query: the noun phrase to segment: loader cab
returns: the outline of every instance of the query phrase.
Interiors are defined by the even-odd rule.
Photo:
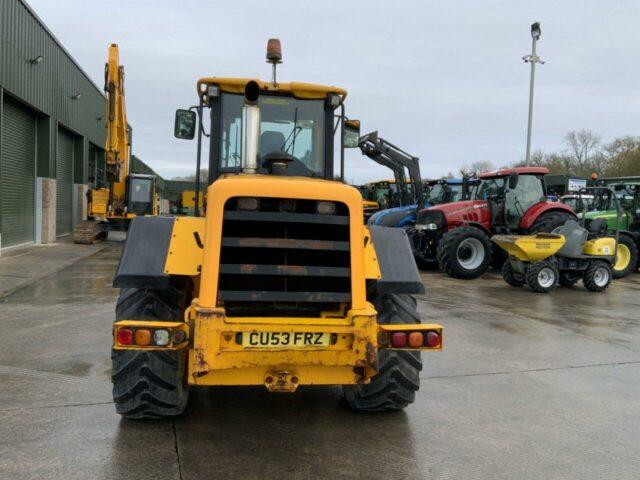
[[[127,177],[127,213],[138,215],[151,215],[154,213],[155,191],[155,177],[152,175],[132,174]]]
[[[176,114],[175,136],[179,138],[192,139],[198,123],[203,127],[203,119],[208,108],[210,131],[204,135],[209,136],[209,185],[223,174],[247,173],[247,165],[243,164],[243,159],[252,152],[244,153],[243,129],[246,122],[251,121],[257,123],[255,131],[250,133],[257,135],[257,165],[250,173],[313,177],[334,180],[334,144],[338,145],[341,163],[340,179],[343,179],[343,150],[350,147],[349,139],[359,134],[359,122],[345,118],[343,100],[347,93],[340,88],[298,83],[274,83],[238,78],[214,78],[201,79],[198,84],[201,96],[201,105],[192,108],[196,111],[179,110]],[[253,118],[247,118],[246,107],[249,102],[253,108]],[[200,123],[196,119],[196,112],[200,117]],[[273,168],[276,164],[285,168]],[[248,88],[252,93],[247,95]]]

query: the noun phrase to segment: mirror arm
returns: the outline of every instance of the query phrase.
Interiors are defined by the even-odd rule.
[[[195,108],[198,118],[198,128],[197,151],[196,169],[195,188],[195,197],[194,214],[197,218],[199,215],[199,207],[200,185],[201,154],[202,148],[202,134],[204,129],[202,125],[202,114],[203,110],[202,105],[202,101],[200,101],[200,105],[196,107],[192,107],[189,109]]]
[[[340,178],[341,182],[344,182],[344,171],[345,167],[344,154],[344,146],[345,124],[345,109],[344,104],[342,101],[340,104],[341,111],[339,124],[340,123],[341,128],[340,139]]]

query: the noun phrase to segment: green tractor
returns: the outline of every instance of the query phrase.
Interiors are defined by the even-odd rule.
[[[634,179],[633,181],[599,182],[611,188],[622,209],[620,224],[618,255],[617,260],[613,268],[613,278],[621,278],[626,276],[640,268],[639,252],[640,248],[640,179]],[[615,200],[611,191],[601,190],[595,196],[591,209],[583,215],[588,219],[605,218],[610,232],[615,231],[616,217]]]

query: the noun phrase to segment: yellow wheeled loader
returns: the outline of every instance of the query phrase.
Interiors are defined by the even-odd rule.
[[[494,235],[491,240],[507,252],[509,257],[503,265],[502,272],[504,281],[514,287],[521,287],[526,284],[533,291],[539,293],[549,293],[559,284],[563,286],[572,286],[581,278],[586,289],[595,292],[601,292],[608,288],[613,277],[613,267],[616,263],[619,229],[617,225],[614,235],[608,232],[606,219],[583,219],[579,222],[571,218],[551,233],[539,233],[531,235]],[[583,191],[610,190],[606,187],[588,187]],[[620,216],[620,209],[618,204],[618,225]]]
[[[175,136],[202,139],[204,113],[210,116],[209,182],[205,217],[137,217],[132,222],[113,283],[122,289],[117,303],[112,356],[113,395],[117,412],[130,419],[179,415],[186,408],[189,388],[201,386],[244,385],[264,386],[269,392],[292,392],[304,385],[342,385],[348,404],[355,409],[369,411],[401,409],[413,402],[420,384],[421,351],[442,349],[443,326],[422,322],[413,295],[425,292],[404,230],[363,225],[363,202],[358,190],[334,178],[334,139],[343,170],[344,148],[356,147],[360,132],[347,126],[344,105],[347,92],[341,88],[305,83],[277,83],[275,66],[282,60],[278,40],[268,42],[267,60],[273,64],[272,81],[211,77],[198,80],[198,107],[176,112]]]

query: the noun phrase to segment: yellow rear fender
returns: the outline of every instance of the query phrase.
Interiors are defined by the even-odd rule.
[[[171,275],[198,277],[202,266],[205,229],[204,230],[205,219],[190,217],[137,217],[132,220],[113,283],[114,287],[123,288],[163,288],[169,286]]]

